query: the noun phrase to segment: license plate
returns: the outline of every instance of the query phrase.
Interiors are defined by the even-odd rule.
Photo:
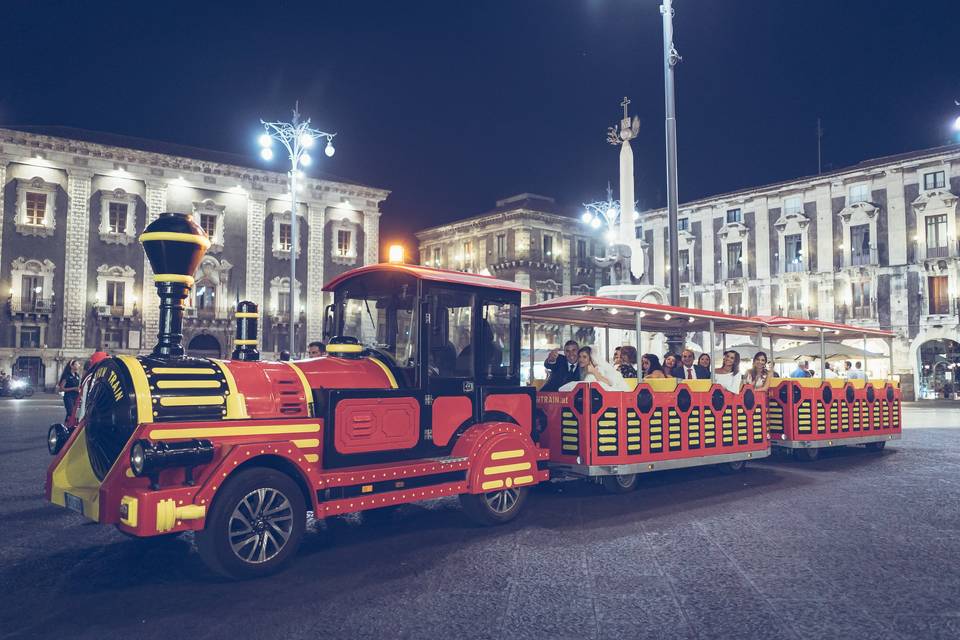
[[[65,492],[64,496],[65,498],[65,507],[82,515],[84,514],[83,506],[83,502],[81,498]]]

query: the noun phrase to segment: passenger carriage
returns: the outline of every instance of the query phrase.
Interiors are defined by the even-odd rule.
[[[681,380],[667,378],[636,381],[632,391],[610,391],[595,383],[581,383],[571,391],[537,393],[538,418],[542,432],[539,443],[550,450],[551,473],[598,479],[610,492],[624,492],[635,488],[638,474],[667,469],[718,464],[725,470],[741,470],[747,461],[769,456],[770,448],[766,433],[766,398],[748,387],[735,394],[711,380]],[[539,324],[585,327],[633,332],[638,346],[643,332],[667,333],[703,331],[711,333],[753,335],[764,326],[762,321],[722,313],[592,296],[566,296],[523,308],[523,319],[534,327]]]
[[[826,341],[863,340],[865,354],[867,338],[878,338],[887,341],[892,372],[892,332],[877,329],[857,327],[822,321],[777,317],[760,317],[764,333],[770,340],[781,339],[811,342],[815,354],[818,342],[821,347],[820,376],[808,378],[780,378],[771,382],[768,392],[768,426],[772,446],[787,451],[800,460],[814,460],[823,448],[859,445],[878,451],[883,449],[888,441],[900,439],[902,428],[901,393],[898,382],[892,379],[849,380],[825,377],[823,345]]]

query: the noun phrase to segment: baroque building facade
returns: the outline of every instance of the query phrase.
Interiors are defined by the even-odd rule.
[[[145,353],[153,347],[158,325],[158,302],[149,266],[136,237],[153,218],[166,211],[191,213],[213,242],[197,271],[184,322],[184,341],[189,353],[227,358],[233,347],[235,302],[243,298],[260,304],[261,349],[269,358],[288,346],[290,321],[294,322],[301,351],[308,341],[321,338],[324,307],[323,283],[342,271],[378,260],[380,204],[389,192],[327,176],[300,180],[297,221],[299,236],[297,275],[290,294],[291,211],[286,174],[244,166],[244,158],[218,152],[69,129],[0,129],[0,185],[4,194],[0,211],[0,292],[6,303],[0,318],[0,369],[32,378],[35,385],[53,387],[67,359],[84,359],[99,347],[111,353]]]

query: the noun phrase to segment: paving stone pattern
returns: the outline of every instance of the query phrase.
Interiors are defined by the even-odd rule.
[[[620,638],[924,638],[960,638],[960,429],[915,428],[881,455],[848,449],[807,464],[781,459],[754,463],[743,473],[727,477],[710,468],[645,476],[638,491],[626,496],[605,495],[598,486],[580,482],[556,484],[535,491],[526,513],[516,522],[500,528],[475,528],[466,522],[455,499],[402,508],[385,527],[351,516],[313,525],[296,563],[286,573],[256,582],[229,583],[210,576],[199,561],[187,535],[167,544],[133,540],[43,503],[40,495],[47,458],[43,443],[46,425],[60,417],[46,396],[29,404],[0,401],[5,434],[0,444],[0,521],[5,533],[0,538],[1,637],[168,638],[174,629],[197,638]]]

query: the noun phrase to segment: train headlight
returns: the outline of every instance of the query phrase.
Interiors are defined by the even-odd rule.
[[[51,455],[56,455],[62,448],[70,437],[73,429],[67,427],[60,423],[52,425],[48,431],[48,436],[47,440],[48,450]]]
[[[135,476],[142,476],[146,467],[146,448],[150,447],[149,443],[143,440],[138,440],[131,446],[130,453],[130,467]]]

